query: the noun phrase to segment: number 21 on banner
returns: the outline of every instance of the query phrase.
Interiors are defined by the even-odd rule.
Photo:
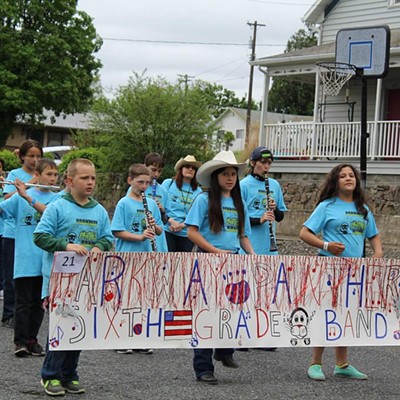
[[[87,255],[81,256],[74,252],[56,252],[54,256],[53,263],[53,271],[61,273],[80,273],[88,257]]]

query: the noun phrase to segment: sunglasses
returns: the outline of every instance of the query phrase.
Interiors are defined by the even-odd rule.
[[[197,170],[197,168],[195,166],[191,165],[183,165],[182,169],[183,168]]]

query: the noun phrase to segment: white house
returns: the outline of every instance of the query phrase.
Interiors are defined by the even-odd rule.
[[[226,132],[232,132],[235,137],[233,144],[228,148],[233,151],[239,151],[244,149],[246,129],[247,109],[232,107],[228,107],[223,112],[216,120],[216,125],[218,130],[217,135],[221,139]],[[267,117],[267,122],[270,124],[280,124],[288,122],[313,121],[311,116],[303,116],[280,113],[268,112]],[[253,110],[251,112],[251,126],[250,143],[257,144],[258,140],[258,135],[260,127],[260,121],[261,111]],[[221,149],[225,146],[221,143]]]
[[[389,71],[385,77],[377,79],[367,79],[367,130],[370,135],[367,149],[368,159],[373,162],[392,161],[390,171],[397,168],[400,175],[400,164],[392,162],[400,159],[400,0],[317,0],[305,15],[303,19],[307,26],[318,31],[318,46],[258,59],[253,62],[265,76],[265,87],[260,126],[260,144],[266,145],[276,152],[282,152],[297,160],[305,155],[311,160],[342,159],[358,159],[360,146],[361,90],[361,78],[352,78],[336,97],[326,96],[317,73],[316,62],[336,60],[336,35],[339,30],[380,26],[387,25],[390,30],[390,54]],[[290,80],[316,83],[314,117],[313,122],[293,123],[282,125],[269,123],[267,110],[269,88],[274,77],[282,77]]]

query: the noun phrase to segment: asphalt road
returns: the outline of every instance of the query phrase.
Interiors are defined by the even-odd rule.
[[[323,382],[315,382],[308,379],[306,373],[310,358],[310,349],[279,348],[275,353],[253,349],[248,352],[235,352],[235,358],[241,367],[237,370],[227,369],[217,362],[215,374],[219,379],[219,385],[211,386],[196,382],[192,367],[192,350],[155,350],[153,355],[135,354],[122,355],[110,350],[82,352],[79,367],[80,380],[85,386],[87,390],[85,394],[79,395],[66,394],[65,398],[78,398],[82,400],[163,399],[207,400],[214,399],[240,400],[277,399],[364,399],[400,399],[399,358],[399,347],[355,347],[350,350],[350,361],[369,376],[368,381],[352,381],[333,377],[333,349],[326,349],[325,354],[324,369],[327,380]],[[24,400],[48,398],[40,385],[40,370],[44,358],[31,357],[19,359],[13,355],[13,331],[8,328],[0,327],[0,400]],[[47,324],[47,315],[40,334],[40,343],[45,344]]]

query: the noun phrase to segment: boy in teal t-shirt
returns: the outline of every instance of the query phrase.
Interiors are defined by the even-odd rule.
[[[47,207],[34,233],[34,243],[45,251],[43,267],[43,297],[49,296],[49,280],[53,257],[55,251],[73,251],[80,255],[85,255],[91,252],[110,251],[113,245],[113,237],[107,212],[98,202],[91,197],[95,187],[96,177],[95,168],[92,162],[86,159],[75,159],[69,163],[67,183],[70,192],[58,199]],[[76,394],[82,393],[86,390],[81,386],[77,372],[80,351],[47,351],[42,368],[42,385],[49,396],[63,396],[66,392]]]

